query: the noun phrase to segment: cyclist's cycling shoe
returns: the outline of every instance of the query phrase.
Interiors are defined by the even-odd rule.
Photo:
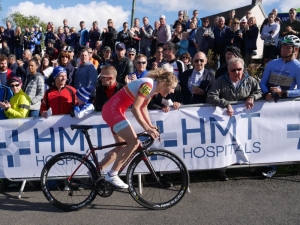
[[[119,188],[128,188],[128,185],[121,180],[118,175],[114,176],[110,177],[112,176],[109,176],[108,172],[105,177],[105,180],[110,183]]]

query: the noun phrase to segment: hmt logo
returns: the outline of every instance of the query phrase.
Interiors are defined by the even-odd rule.
[[[23,155],[30,155],[31,153],[30,146],[30,142],[28,141],[19,141],[18,135],[18,131],[16,130],[6,130],[5,133],[5,142],[0,142],[0,156],[6,156],[7,158],[8,167],[21,167],[20,156]]]
[[[287,137],[288,139],[297,138],[299,139],[297,149],[300,150],[300,124],[288,124],[287,127]]]

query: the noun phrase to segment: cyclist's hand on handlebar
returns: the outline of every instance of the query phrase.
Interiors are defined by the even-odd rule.
[[[153,128],[152,127],[150,128],[146,131],[148,135],[149,135],[154,139],[158,138],[159,136],[159,132],[157,131],[157,127]]]

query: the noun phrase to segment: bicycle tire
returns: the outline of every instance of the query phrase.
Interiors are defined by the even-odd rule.
[[[58,208],[65,211],[73,211],[81,209],[92,203],[96,196],[97,196],[98,190],[93,188],[93,181],[97,179],[98,176],[97,171],[93,163],[88,160],[84,161],[77,171],[74,173],[84,158],[85,157],[81,155],[76,153],[66,152],[54,156],[45,164],[42,171],[40,180],[43,193],[48,201],[53,205]],[[72,179],[68,182],[68,177],[74,172]],[[53,188],[52,182],[55,179],[57,183]],[[87,174],[89,170],[90,175]]]
[[[145,160],[142,154],[138,154],[130,164],[127,171],[127,179],[129,187],[129,192],[130,194],[136,202],[145,207],[151,209],[160,210],[169,208],[177,204],[184,196],[188,188],[189,182],[189,173],[183,161],[176,155],[169,151],[162,149],[157,149],[153,150],[147,150],[146,154],[156,174],[160,178],[157,182],[150,173],[148,168],[143,160]],[[143,173],[142,189],[142,193],[139,192],[138,181],[135,175],[134,174]]]

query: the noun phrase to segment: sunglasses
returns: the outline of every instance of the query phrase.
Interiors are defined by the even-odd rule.
[[[163,51],[166,51],[170,49],[164,48],[163,47]]]
[[[238,71],[238,72],[242,71],[243,68],[236,68],[234,69],[230,69],[230,71],[234,73],[234,72]]]
[[[210,21],[203,21],[203,23],[208,23]]]
[[[178,14],[178,16],[184,15],[182,14]]]
[[[146,64],[146,61],[136,61],[137,64]]]
[[[127,54],[130,56],[134,56],[136,54]]]
[[[67,56],[61,56],[61,58],[70,58]]]
[[[240,24],[238,22],[234,22],[236,23],[232,23],[235,24]]]
[[[195,58],[194,63],[199,63],[199,62],[203,63],[204,61],[204,59],[196,59]]]
[[[15,87],[19,87],[20,86],[20,82],[19,84],[14,84],[16,85],[11,84],[10,86],[11,88]]]
[[[113,78],[109,75],[100,75],[99,77],[100,79],[109,78],[109,80]]]

